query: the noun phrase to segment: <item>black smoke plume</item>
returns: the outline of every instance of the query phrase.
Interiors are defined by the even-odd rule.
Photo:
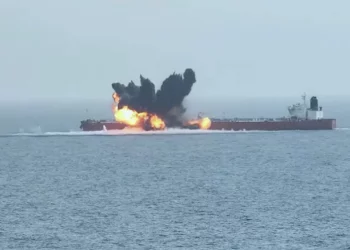
[[[186,69],[183,75],[174,73],[164,80],[160,89],[156,92],[154,84],[148,79],[140,75],[140,86],[138,86],[132,81],[126,86],[120,83],[113,83],[112,87],[120,98],[118,108],[126,106],[139,112],[147,112],[155,114],[164,119],[168,127],[177,126],[182,125],[182,116],[186,110],[183,106],[182,102],[191,91],[193,85],[196,81],[195,72],[191,69]]]

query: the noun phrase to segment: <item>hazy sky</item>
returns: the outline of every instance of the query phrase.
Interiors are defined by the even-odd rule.
[[[305,91],[311,95],[329,95],[349,94],[350,72],[350,0],[295,0],[291,1],[271,0],[220,0],[216,1],[194,0],[63,0],[56,1],[39,0],[0,0],[0,99],[4,100],[46,98],[111,98],[112,91],[111,83],[117,81],[128,83],[131,79],[138,83],[140,73],[151,79],[158,87],[167,76],[175,71],[181,73],[188,67],[194,68],[197,76],[197,82],[191,94],[191,98],[226,98],[238,96],[298,96]]]

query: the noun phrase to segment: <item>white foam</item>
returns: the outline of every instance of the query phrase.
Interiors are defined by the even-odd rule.
[[[335,130],[350,130],[350,128],[349,128],[343,127],[345,128],[335,128]]]
[[[5,134],[1,136],[77,136],[96,135],[101,135],[105,134],[104,131],[83,132],[81,132],[83,131],[72,131],[68,132],[51,132],[33,133],[23,133]]]
[[[107,134],[112,135],[125,135],[129,134],[144,135],[155,135],[160,134],[158,135],[183,134],[205,134],[220,133],[224,133],[235,132],[233,131],[224,131],[204,130],[199,130],[183,129],[169,128],[169,129],[154,131],[144,131],[135,129],[113,130],[106,131]]]
[[[212,134],[235,133],[243,133],[266,132],[270,131],[244,131],[222,130],[195,130],[187,129],[171,128],[163,130],[155,131],[144,131],[137,129],[133,129],[127,128],[129,129],[117,130],[113,130],[91,131],[81,131],[59,132],[39,132],[25,133],[21,132],[19,133],[0,135],[3,136],[111,136],[134,135],[171,135],[192,134]]]

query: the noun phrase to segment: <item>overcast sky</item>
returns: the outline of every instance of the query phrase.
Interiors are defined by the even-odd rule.
[[[350,0],[295,0],[291,1],[271,0],[219,0],[215,1],[195,0],[63,0],[56,1],[40,0],[0,0],[0,96],[1,100],[56,98],[111,98],[112,91],[111,83],[117,81],[128,83],[131,79],[138,83],[140,73],[151,79],[158,87],[167,76],[175,71],[182,74],[186,67],[193,68],[197,76],[197,82],[191,94],[191,98],[207,98],[218,99],[239,96],[295,96],[299,98],[304,91],[311,95],[348,95],[350,88]]]

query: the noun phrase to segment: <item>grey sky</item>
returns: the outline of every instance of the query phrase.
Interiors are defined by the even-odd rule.
[[[61,0],[57,1],[39,0],[1,0],[0,5],[0,96],[1,100],[56,98],[110,98],[112,91],[110,84],[114,81],[128,83],[131,79],[138,83],[140,73],[149,78],[159,87],[162,81],[173,71],[182,73],[187,66],[193,68],[197,75],[197,82],[191,94],[191,98],[226,98],[238,96],[294,96],[299,97],[302,92],[318,95],[337,95],[349,93],[350,73],[349,69],[350,55],[350,0],[344,0],[295,0],[291,1],[271,0],[244,0],[240,1],[228,0],[209,1],[199,0],[89,0]]]

